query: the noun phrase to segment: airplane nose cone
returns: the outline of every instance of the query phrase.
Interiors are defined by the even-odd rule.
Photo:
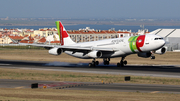
[[[157,44],[158,47],[160,47],[164,46],[166,42],[164,41],[166,40],[159,40],[159,42]]]
[[[165,45],[166,42],[164,41],[166,40],[162,40],[162,45]]]

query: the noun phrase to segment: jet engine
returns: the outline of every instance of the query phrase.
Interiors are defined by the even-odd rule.
[[[148,58],[151,56],[151,52],[141,52],[143,53],[138,53],[138,55],[139,57]]]
[[[153,52],[156,54],[161,54],[159,55],[166,53],[167,49],[168,48],[164,46],[164,47],[161,48]]]
[[[96,58],[100,58],[102,56],[102,52],[100,51],[92,51],[87,54],[89,57]]]
[[[57,48],[55,47],[49,50],[49,54],[56,55],[60,55],[63,51],[61,48]]]

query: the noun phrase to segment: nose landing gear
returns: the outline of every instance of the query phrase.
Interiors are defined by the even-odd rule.
[[[151,59],[155,59],[155,56],[153,55],[152,54]]]

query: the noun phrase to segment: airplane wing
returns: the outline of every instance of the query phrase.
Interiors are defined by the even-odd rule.
[[[63,51],[67,51],[80,52],[87,52],[95,50],[98,51],[106,51],[113,52],[118,51],[118,49],[112,48],[103,48],[88,46],[90,47],[86,46],[86,47],[81,46],[83,47],[77,46],[67,46],[53,45],[39,44],[28,44],[20,43],[20,45],[27,45],[40,47],[49,48],[49,49],[54,48],[54,47],[63,49]]]
[[[86,47],[72,46],[58,46],[55,48],[61,48],[65,51],[69,51],[78,52],[82,52],[87,51],[85,52],[90,51],[94,51],[92,50],[101,51],[111,51],[109,52],[119,51],[116,49],[110,48],[106,48],[92,47]]]
[[[31,44],[23,43],[19,43],[19,45],[23,45],[32,46],[43,47],[52,48],[60,45],[54,45],[42,44]]]

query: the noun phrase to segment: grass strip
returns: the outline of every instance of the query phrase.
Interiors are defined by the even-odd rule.
[[[31,49],[40,50],[44,50],[46,49],[42,47],[32,46],[7,46],[2,44],[1,46],[0,44],[0,48],[9,49]]]
[[[81,59],[70,56],[64,53],[58,56],[50,55],[47,50],[41,49],[43,50],[35,49],[16,49],[0,48],[0,59],[9,60],[19,60],[36,61],[54,61],[52,62],[57,61],[65,62],[76,63],[88,63],[92,61],[92,59]],[[149,58],[143,58],[139,57],[135,54],[130,55],[125,58],[128,62],[128,64],[139,64],[156,65],[175,65],[175,64],[179,65],[180,63],[180,58],[179,60],[180,54],[179,52],[166,52],[165,54],[161,55],[159,55],[155,54],[156,58],[156,59],[153,60]],[[117,58],[111,58],[110,64],[114,64],[116,65],[121,59],[121,57]],[[96,59],[101,63],[103,63],[103,59]]]
[[[120,75],[106,74],[102,74],[84,73],[66,72],[56,71],[38,70],[30,70],[18,69],[14,69],[0,68],[0,79],[11,79],[28,80],[40,80],[57,81],[69,81],[86,82],[101,82],[102,80],[107,83],[111,82],[116,83],[130,83],[147,84],[161,84],[176,85],[180,85],[180,78],[173,78],[159,77],[141,76],[131,76],[131,80],[129,81],[124,81],[124,79],[125,75]]]
[[[59,90],[55,89],[22,89],[4,88],[0,88],[0,101],[11,101],[11,100],[15,101],[19,100],[24,101],[42,101],[40,100],[47,101],[69,101],[77,101],[75,100],[82,101],[178,101],[180,100],[180,96],[179,94],[175,94],[157,93],[156,94],[150,93],[143,93],[138,91],[134,92],[124,92],[106,91],[97,91],[79,90],[71,90],[63,89]]]

